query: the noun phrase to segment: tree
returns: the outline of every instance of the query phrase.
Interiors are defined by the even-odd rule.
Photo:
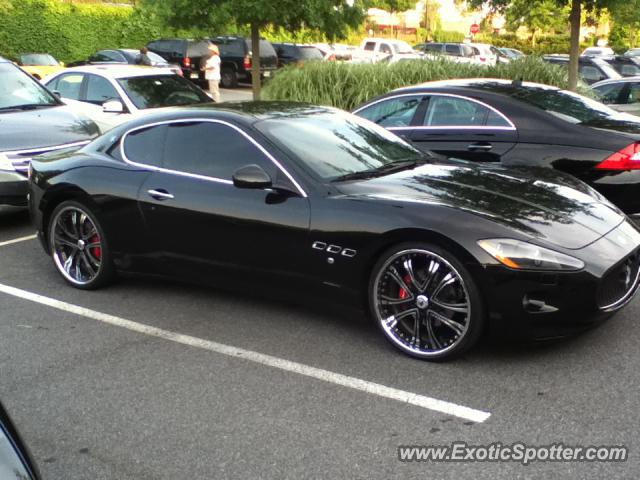
[[[515,31],[521,26],[525,26],[531,33],[531,39],[532,47],[535,47],[537,38],[541,33],[547,33],[551,31],[559,31],[566,27],[568,23],[565,10],[554,0],[543,0],[533,3],[528,0],[513,0],[508,6],[505,11],[507,26],[511,31]]]
[[[568,88],[575,91],[577,87],[578,77],[578,64],[580,53],[580,37],[581,17],[583,10],[591,12],[599,11],[607,7],[610,11],[614,11],[618,3],[622,4],[625,0],[552,0],[557,6],[561,7],[570,6],[569,18],[570,30],[570,54],[569,69]],[[469,0],[472,7],[479,8],[483,6],[488,6],[494,11],[504,13],[512,2],[512,0]],[[528,3],[530,9],[547,0],[530,0]]]
[[[304,27],[320,31],[332,39],[346,37],[347,28],[359,26],[364,19],[363,0],[188,0],[144,0],[144,4],[153,8],[163,17],[170,26],[177,28],[197,27],[221,34],[220,27],[230,25],[242,26],[249,25],[251,32],[252,54],[252,79],[254,99],[259,100],[261,87],[260,76],[260,31],[268,26],[281,27],[291,31],[297,31]]]
[[[398,13],[413,9],[416,7],[416,0],[370,0],[368,5],[371,7],[379,8],[388,12],[395,16]],[[393,32],[393,25],[392,30]]]
[[[629,0],[611,12],[611,19],[613,24],[609,38],[611,46],[617,51],[638,46],[640,39],[640,0]]]

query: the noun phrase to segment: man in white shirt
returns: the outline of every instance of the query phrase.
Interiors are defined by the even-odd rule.
[[[208,82],[209,86],[209,90],[216,104],[220,102],[220,96],[219,85],[221,78],[221,62],[218,46],[212,43],[209,47],[210,55],[205,64],[205,78]]]

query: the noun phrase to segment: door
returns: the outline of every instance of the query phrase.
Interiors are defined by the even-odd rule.
[[[415,146],[426,151],[434,151],[445,156],[480,162],[499,162],[502,156],[514,147],[517,141],[517,133],[513,124],[500,112],[476,100],[464,97],[448,95],[429,95],[426,108],[421,109],[419,121],[413,129],[410,137]]]
[[[309,209],[308,200],[288,179],[281,168],[245,133],[237,127],[226,122],[210,120],[206,121],[179,121],[157,128],[165,128],[161,165],[147,178],[140,191],[139,202],[151,243],[157,246],[155,253],[173,272],[189,275],[199,272],[207,273],[218,267],[230,267],[236,270],[244,268],[249,276],[254,271],[272,271],[295,275],[302,264],[303,253],[308,250]],[[233,185],[232,176],[237,169],[250,164],[258,164],[285,190],[258,190],[237,188]]]

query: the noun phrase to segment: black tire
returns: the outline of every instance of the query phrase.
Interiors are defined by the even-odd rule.
[[[61,202],[53,211],[47,229],[47,237],[52,259],[55,267],[68,284],[78,289],[89,290],[97,289],[110,283],[115,278],[115,271],[109,246],[105,233],[99,221],[93,212],[83,203],[73,200]]]
[[[233,68],[229,67],[222,67],[221,72],[221,86],[224,88],[236,88],[238,85],[238,77],[237,73]]]
[[[434,361],[448,360],[460,355],[476,344],[484,328],[484,305],[475,281],[463,264],[451,253],[436,245],[419,242],[408,242],[396,245],[384,252],[373,267],[368,286],[368,302],[372,318],[387,340],[395,347],[404,353],[417,358]]]

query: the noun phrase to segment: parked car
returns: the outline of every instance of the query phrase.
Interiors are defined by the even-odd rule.
[[[624,56],[631,57],[635,57],[640,56],[640,48],[631,48],[624,53]]]
[[[202,86],[206,84],[203,67],[206,60],[210,56],[209,47],[211,43],[207,40],[175,39],[160,39],[149,43],[147,47],[149,51],[158,55],[164,59],[167,63],[180,65],[182,72],[182,76]]]
[[[618,79],[622,77],[612,66],[608,64],[604,58],[580,56],[579,61],[579,74],[582,80],[587,84],[591,84],[608,79]],[[543,55],[543,60],[550,63],[568,67],[569,61],[569,56],[562,54]]]
[[[636,77],[630,77],[618,80],[606,80],[592,85],[592,87],[598,94],[603,103],[618,111],[624,112],[638,116],[640,116],[640,76]]]
[[[470,45],[463,43],[446,43],[430,42],[416,45],[414,48],[419,51],[424,53],[427,59],[433,58],[441,55],[445,56],[449,59],[458,63],[481,63],[475,59],[475,54],[474,50]]]
[[[35,78],[40,80],[51,74],[64,69],[64,65],[56,60],[52,55],[41,53],[30,53],[26,54],[22,54],[17,57],[16,63],[25,71],[30,74]]]
[[[311,44],[320,51],[323,57],[323,60],[328,61],[337,61],[336,50],[331,45],[324,43]],[[343,57],[341,60],[345,60]],[[274,47],[275,49],[275,44]],[[349,58],[350,60],[350,55]]]
[[[603,59],[622,76],[627,77],[640,76],[640,57],[635,57],[616,56]]]
[[[582,52],[581,56],[586,57],[611,57],[615,56],[615,52],[609,47],[588,47]]]
[[[152,109],[213,102],[212,98],[196,85],[180,76],[174,74],[171,70],[127,65],[95,66],[75,67],[48,78],[44,83],[48,88],[60,95],[65,102],[71,101],[71,106],[82,111],[99,125],[102,133],[137,116],[148,114]]]
[[[53,94],[32,77],[8,60],[0,58],[0,137],[0,204],[5,204],[19,206],[26,205],[28,168],[32,157],[41,153],[84,145],[99,134],[98,126],[87,117],[75,113]]]
[[[113,49],[109,50],[101,50],[90,56],[87,60],[71,63],[67,66],[71,67],[88,65],[111,65],[124,64],[137,65],[140,57],[140,51],[133,49]],[[178,75],[183,75],[182,68],[179,64],[171,64],[159,55],[153,52],[149,51],[147,55],[151,61],[151,66],[159,68],[168,68]]]
[[[225,88],[232,88],[236,87],[240,81],[252,83],[252,44],[251,39],[239,36],[228,36],[220,36],[210,39],[219,47],[221,62],[221,85]],[[270,42],[264,39],[260,39],[260,66],[261,78],[269,78],[278,67],[278,57],[275,50]]]
[[[149,116],[117,128],[75,154],[34,160],[29,207],[41,241],[61,277],[74,288],[91,289],[106,285],[117,271],[152,272],[209,283],[217,276],[234,283],[261,275],[289,290],[320,283],[348,295],[357,306],[366,297],[371,316],[389,342],[406,354],[425,359],[447,359],[471,347],[484,331],[513,336],[559,336],[591,326],[629,303],[638,288],[640,233],[617,208],[575,178],[547,169],[529,171],[459,162],[440,163],[377,125],[336,109],[296,104],[229,104],[222,108],[183,108]]]
[[[574,93],[543,85],[492,79],[466,79],[432,82],[392,91],[357,108],[355,113],[393,131],[409,140],[420,149],[475,162],[494,162],[509,166],[547,167],[571,174],[587,183],[627,213],[640,221],[640,118],[617,112],[599,102]]]
[[[40,480],[41,476],[30,452],[1,402],[0,404],[0,477],[4,480]]]
[[[278,59],[278,66],[283,67],[290,64],[300,64],[312,60],[324,60],[325,56],[320,49],[312,45],[289,43],[274,43],[273,46],[276,52]]]
[[[358,50],[354,51],[352,61],[359,63],[374,63],[386,59],[391,56],[408,58],[413,59],[419,59],[423,57],[407,43],[403,41],[383,38],[367,38],[362,41]]]
[[[491,66],[495,66],[498,63],[506,63],[511,61],[510,57],[504,55],[495,47],[493,45],[481,43],[472,43],[468,44],[474,49],[474,57],[479,63]]]
[[[502,54],[502,55],[511,59],[514,60],[521,58],[525,56],[526,56],[522,51],[516,49],[503,47],[498,49]]]

